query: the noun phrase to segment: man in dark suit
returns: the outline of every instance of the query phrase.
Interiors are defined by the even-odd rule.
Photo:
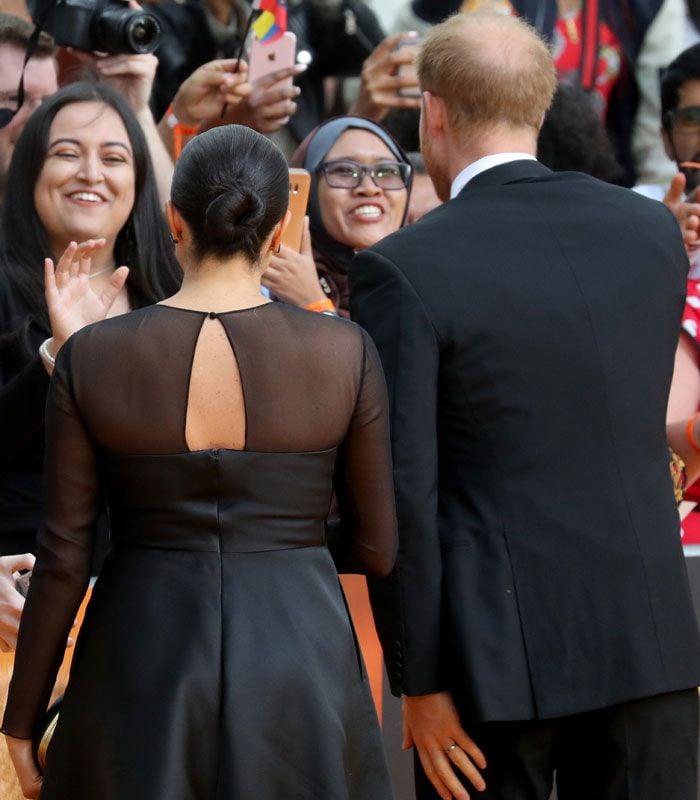
[[[424,158],[444,206],[356,257],[351,274],[352,316],[372,334],[383,360],[392,402],[394,467],[400,530],[400,552],[394,574],[371,589],[393,691],[404,698],[405,743],[419,753],[418,796],[464,799],[470,784],[499,800],[547,800],[556,770],[559,800],[696,800],[700,643],[689,592],[669,471],[664,421],[688,266],[677,224],[664,206],[577,173],[552,173],[534,159],[537,133],[556,84],[550,53],[531,29],[515,18],[477,13],[452,18],[434,29],[424,44],[418,68],[423,96],[421,135]]]

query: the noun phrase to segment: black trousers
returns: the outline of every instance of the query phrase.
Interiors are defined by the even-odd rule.
[[[517,722],[493,722],[470,726],[465,719],[464,727],[484,753],[489,764],[484,775],[487,790],[479,795],[464,778],[465,786],[474,800],[548,800],[555,782],[558,800],[698,800],[698,691],[692,689],[643,699],[591,712],[552,720]],[[416,787],[418,800],[438,800],[438,796],[425,776],[416,757]]]

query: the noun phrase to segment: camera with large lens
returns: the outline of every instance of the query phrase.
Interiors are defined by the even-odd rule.
[[[160,24],[155,16],[145,11],[128,8],[128,0],[39,0],[35,20],[46,13],[43,29],[53,36],[57,44],[84,50],[115,54],[150,53],[158,46],[160,35]]]

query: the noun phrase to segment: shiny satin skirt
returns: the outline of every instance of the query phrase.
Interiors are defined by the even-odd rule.
[[[48,756],[41,800],[388,800],[392,797],[379,730],[367,680],[334,566],[325,545],[247,552],[220,552],[135,546],[117,546],[109,556],[94,590],[78,642],[65,701]]]

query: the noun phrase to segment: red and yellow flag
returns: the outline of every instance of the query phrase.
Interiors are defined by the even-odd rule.
[[[254,7],[262,12],[253,24],[253,30],[257,39],[262,42],[271,42],[276,40],[286,32],[287,28],[287,8],[285,0],[259,0]]]

